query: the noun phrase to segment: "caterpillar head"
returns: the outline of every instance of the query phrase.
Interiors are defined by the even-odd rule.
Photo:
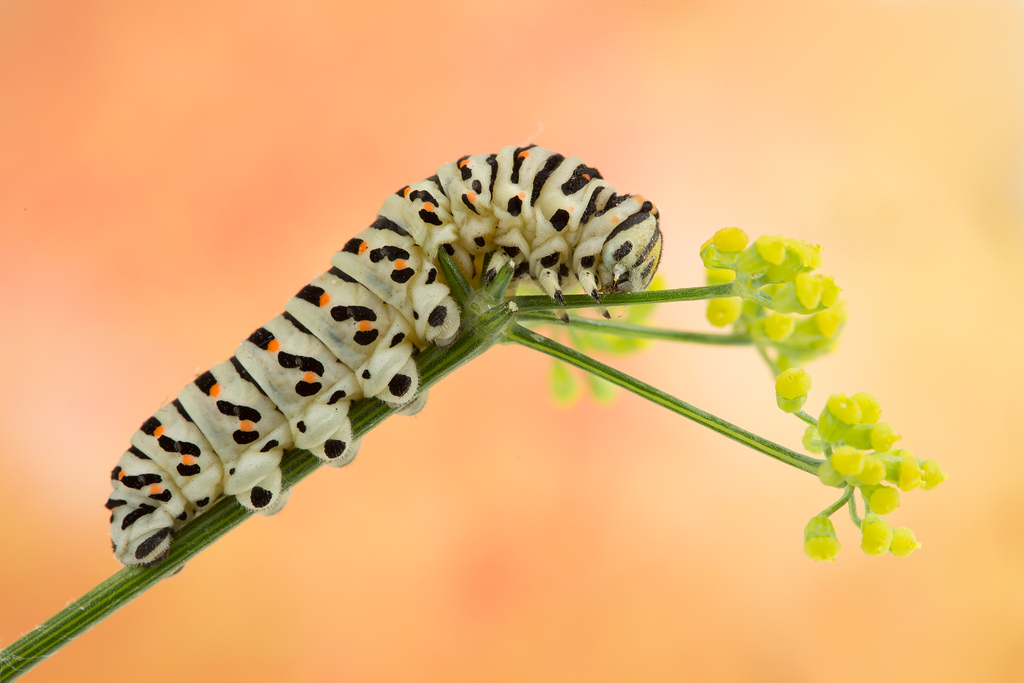
[[[644,201],[640,210],[620,222],[608,235],[602,249],[602,262],[611,275],[611,281],[606,287],[613,292],[642,291],[648,287],[654,276],[661,258],[663,240],[659,225],[658,210],[649,202]]]

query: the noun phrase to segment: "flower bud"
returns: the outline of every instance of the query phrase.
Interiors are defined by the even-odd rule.
[[[802,268],[809,270],[814,270],[822,265],[821,248],[819,245],[810,245],[802,240],[796,239],[790,239],[787,243],[788,253],[797,260]]]
[[[758,256],[766,262],[773,265],[777,265],[781,264],[786,254],[786,239],[781,236],[775,236],[761,235],[755,242],[755,246]]]
[[[748,235],[741,229],[734,227],[728,227],[720,230],[715,233],[712,240],[717,250],[721,253],[737,253],[743,250],[747,245],[749,241]]]
[[[795,279],[795,292],[796,298],[802,308],[808,311],[815,309],[820,305],[823,288],[821,277],[807,273],[799,273]]]
[[[864,392],[858,392],[851,397],[858,405],[861,409],[861,417],[860,422],[864,423],[873,424],[879,421],[881,414],[881,408],[876,398],[871,395]]]
[[[909,451],[904,451],[897,473],[896,483],[902,491],[908,491],[922,484],[922,470],[917,461]]]
[[[714,236],[703,244],[700,249],[700,257],[705,267],[712,270],[719,269],[734,269],[738,254],[732,253],[722,253],[716,246]]]
[[[724,327],[733,323],[738,319],[743,311],[743,300],[736,297],[730,297],[727,299],[713,299],[708,302],[708,322],[717,327]]]
[[[823,444],[816,428],[812,425],[808,425],[802,438],[802,446],[808,451],[815,454],[819,454],[823,452]]]
[[[845,314],[843,311],[830,308],[819,312],[814,316],[814,320],[821,335],[826,339],[832,338],[845,320]]]
[[[870,447],[877,451],[886,451],[897,441],[901,439],[900,435],[894,434],[890,425],[886,422],[880,422],[872,426],[869,437]]]
[[[812,271],[821,265],[820,247],[816,245],[812,246],[801,240],[790,238],[782,238],[785,248],[784,254],[781,261],[777,262],[772,261],[764,276],[765,281],[779,283],[793,281],[798,274]],[[762,254],[766,261],[770,261],[766,255]],[[767,247],[766,253],[771,248]]]
[[[891,426],[887,423],[865,424],[866,420],[861,423],[842,431],[841,438],[846,444],[865,450],[870,449],[882,452],[887,451],[901,436],[893,434]]]
[[[879,484],[885,478],[886,470],[885,464],[878,456],[871,454],[865,454],[863,467],[860,473],[856,475],[858,480],[869,485]]]
[[[836,472],[830,461],[826,460],[817,467],[817,475],[820,481],[826,486],[840,488],[845,487],[846,481],[844,477]]]
[[[858,424],[861,418],[861,410],[858,404],[852,399],[842,394],[835,394],[830,396],[825,407],[819,417],[818,431],[825,439],[831,442],[843,440],[844,435],[848,430],[848,428]]]
[[[883,461],[886,467],[886,474],[885,479],[890,482],[894,483],[898,483],[899,477],[899,467],[902,462],[902,457],[898,451],[885,451],[883,452],[877,452],[874,454]]]
[[[941,469],[937,461],[933,460],[926,460],[921,463],[921,467],[923,474],[923,489],[928,490],[933,489],[945,480],[947,476]]]
[[[817,561],[833,561],[840,549],[841,545],[838,540],[831,522],[827,517],[815,516],[806,524],[804,531],[804,552],[811,559]]]
[[[904,558],[908,556],[915,550],[923,545],[917,541],[913,532],[908,527],[900,527],[894,531],[892,541],[889,547],[889,551],[895,556],[899,558]]]
[[[871,511],[879,515],[888,515],[900,506],[900,495],[897,489],[881,485],[866,485],[860,488],[866,499]]]
[[[726,284],[732,282],[736,276],[734,271],[727,269],[706,269],[706,277],[708,285]]]
[[[864,454],[851,446],[841,446],[833,450],[830,461],[834,470],[841,476],[855,476],[861,473],[864,466]]]
[[[778,407],[787,413],[794,413],[800,410],[806,401],[807,394],[811,387],[811,377],[805,370],[792,368],[784,371],[775,379],[776,394]]]
[[[842,429],[841,437],[842,441],[846,444],[862,450],[867,450],[871,448],[871,441],[870,436],[874,425],[864,424],[858,424],[851,427]]]
[[[842,289],[836,285],[832,276],[823,276],[822,281],[822,292],[820,301],[822,306],[830,309],[838,303]]]
[[[862,538],[861,548],[867,555],[878,556],[887,552],[893,540],[893,528],[877,514],[868,513],[864,518],[861,524]]]
[[[782,341],[789,337],[793,332],[795,328],[795,321],[791,316],[774,312],[765,318],[764,323],[764,331],[766,336],[773,341]]]

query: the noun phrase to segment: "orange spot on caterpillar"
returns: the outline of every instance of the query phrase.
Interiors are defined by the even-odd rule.
[[[525,198],[525,192],[521,192],[517,194],[517,196],[520,200],[524,200]]]
[[[582,177],[587,180],[591,180],[591,176],[588,174],[582,174]]]
[[[118,473],[118,478],[119,480],[124,478],[125,474],[125,472],[126,471],[122,470]]]
[[[462,160],[458,165],[459,168],[464,168],[469,162],[468,158],[467,160]]]
[[[153,484],[148,487],[149,494],[153,495],[162,493],[163,487],[157,484]]]
[[[410,192],[411,192],[411,187],[409,186],[405,186],[407,187],[403,188],[402,193],[404,197],[407,197]]]
[[[394,263],[395,269],[402,270],[406,268],[406,261],[403,259],[397,259]]]
[[[359,247],[357,252],[361,255],[365,252],[368,247],[368,245],[366,242],[362,242]]]
[[[573,205],[570,205],[568,208],[568,212],[570,213],[574,213],[576,209],[577,208]]]
[[[192,466],[195,462],[195,458],[190,455],[183,455],[182,458],[182,463],[187,466]]]
[[[613,224],[615,224],[619,222],[619,217],[614,215],[610,218],[610,222]]]
[[[357,325],[358,330],[365,332],[370,331],[373,327],[371,322],[364,320],[365,321],[360,321]]]
[[[157,427],[154,431],[154,437],[158,438],[163,435],[164,431],[164,427],[162,425]]]
[[[525,150],[521,152],[520,151],[519,158],[527,158],[530,156],[530,152]]]
[[[325,306],[330,302],[330,298],[328,294],[324,292],[321,296],[319,300],[319,306],[321,307]]]
[[[434,212],[435,208],[433,204],[434,203],[427,202],[423,204],[423,209],[429,212]]]
[[[213,385],[210,389],[210,396],[212,397],[216,397],[218,396],[220,392],[220,388],[219,383]]]
[[[280,343],[276,338],[268,343],[268,351],[273,353],[278,351],[280,347]]]
[[[254,422],[247,420],[241,420],[239,424],[239,429],[242,431],[250,431],[255,427]]]
[[[467,198],[470,203],[474,203],[477,199],[477,194],[474,192],[468,192],[466,196],[467,196]]]
[[[306,372],[303,376],[303,381],[307,383],[313,383],[316,381],[316,377],[315,373],[311,372]]]

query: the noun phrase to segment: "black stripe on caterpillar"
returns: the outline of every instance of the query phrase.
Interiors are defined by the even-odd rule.
[[[347,465],[357,453],[348,416],[351,401],[374,396],[408,414],[417,411],[425,401],[413,357],[429,344],[449,345],[460,331],[460,311],[435,262],[438,249],[444,248],[467,278],[488,283],[505,264],[512,263],[516,279],[528,278],[556,302],[564,303],[563,292],[577,283],[598,302],[602,293],[645,290],[656,272],[663,246],[656,207],[639,195],[618,195],[594,167],[535,146],[503,148],[498,154],[465,156],[440,168],[436,175],[404,187],[386,199],[375,221],[333,256],[331,269],[304,287],[286,304],[284,312],[252,333],[229,359],[203,373],[140,427],[112,473],[111,536],[115,555],[125,565],[152,565],[165,559],[174,532],[222,496],[231,495],[251,511],[269,515],[284,506],[290,492],[282,489],[280,461],[287,448],[305,448],[330,465]]]

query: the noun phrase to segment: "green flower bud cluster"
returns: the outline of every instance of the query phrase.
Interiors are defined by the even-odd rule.
[[[900,506],[902,493],[918,488],[930,490],[945,480],[946,476],[936,461],[917,459],[909,450],[891,448],[900,438],[888,423],[881,421],[881,406],[871,394],[859,393],[853,395],[835,394],[829,397],[817,420],[801,410],[812,382],[804,370],[791,370],[781,372],[776,381],[776,398],[780,409],[795,414],[811,424],[804,433],[803,442],[806,449],[814,453],[825,453],[827,457],[818,467],[818,477],[826,486],[844,489],[843,497],[827,510],[811,519],[805,529],[804,550],[814,560],[834,560],[840,545],[828,517],[842,507],[849,506],[851,517],[862,533],[861,547],[866,554],[876,556],[889,553],[897,557],[906,557],[921,546],[910,529],[903,527],[894,529],[884,518]],[[855,491],[860,491],[866,513],[863,519],[856,517]]]
[[[780,370],[798,366],[835,348],[846,314],[839,300],[840,289],[831,277],[813,273],[822,263],[820,248],[797,239],[775,236],[762,236],[749,245],[749,237],[739,228],[723,228],[702,246],[700,254],[707,271],[708,285],[732,284],[735,297],[713,299],[708,304],[707,317],[712,324],[719,327],[734,325],[737,333],[750,334],[760,349],[774,349],[774,363]]]

